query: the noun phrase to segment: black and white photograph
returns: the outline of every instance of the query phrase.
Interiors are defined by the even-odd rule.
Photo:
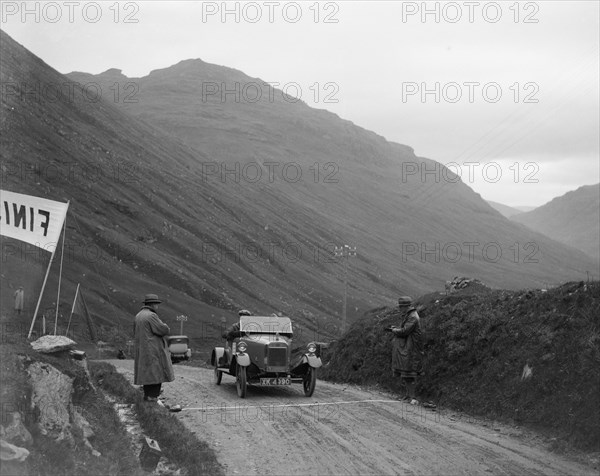
[[[0,5],[0,476],[161,475],[597,475],[600,471],[600,2],[595,0],[421,1],[380,0],[216,1],[176,0],[4,1]]]

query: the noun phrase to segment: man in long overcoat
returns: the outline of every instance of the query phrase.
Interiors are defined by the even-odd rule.
[[[420,319],[415,307],[412,304],[412,299],[407,296],[399,297],[398,305],[400,311],[403,315],[400,326],[392,326],[390,329],[393,335],[392,367],[394,374],[401,377],[407,389],[407,395],[405,398],[409,400],[411,404],[416,405],[419,403],[415,396],[416,379],[423,372],[423,348],[422,335],[420,325]]]
[[[18,286],[20,287],[15,291],[14,295],[15,301],[15,306],[14,306],[16,313],[20,315],[23,309],[24,303],[24,291],[22,286]]]
[[[144,301],[144,305],[135,317],[134,326],[134,385],[143,385],[144,393],[144,400],[156,401],[160,394],[162,382],[170,382],[174,380],[174,374],[168,349],[163,337],[169,334],[170,329],[157,315],[159,305],[162,301],[154,294],[146,294]]]

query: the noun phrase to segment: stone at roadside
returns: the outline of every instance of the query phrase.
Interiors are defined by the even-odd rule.
[[[41,337],[35,341],[31,342],[32,348],[37,351],[43,353],[53,353],[57,352],[71,349],[77,343],[65,336],[60,336],[46,335]]]
[[[533,374],[533,367],[529,366],[529,362],[526,362],[523,368],[521,378],[522,381],[527,380],[531,378]]]
[[[13,445],[2,439],[0,442],[0,461],[12,461],[23,462],[29,456],[29,452],[27,449]]]
[[[0,426],[0,437],[10,443],[20,446],[28,447],[32,444],[33,440],[31,433],[27,429],[22,422],[22,418],[20,413],[16,411],[12,413],[12,422],[6,427]]]
[[[28,371],[33,389],[32,402],[39,411],[38,424],[41,432],[59,440],[73,441],[70,429],[70,414],[71,396],[73,389],[73,379],[64,374],[50,364],[40,362],[36,362],[28,367]]]
[[[445,290],[447,295],[461,289],[464,289],[473,285],[481,287],[487,287],[484,283],[479,280],[475,278],[461,277],[454,277],[452,281],[445,281]]]

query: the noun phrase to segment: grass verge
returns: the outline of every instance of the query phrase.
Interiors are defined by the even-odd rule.
[[[158,405],[144,402],[142,393],[134,389],[126,378],[116,370],[114,366],[105,362],[89,361],[90,372],[94,381],[102,388],[125,403],[133,404],[140,424],[145,434],[158,442],[164,455],[177,466],[185,470],[190,475],[220,475],[224,474],[223,468],[218,462],[214,453],[207,443],[198,440],[196,436],[181,423],[177,417]]]
[[[0,348],[1,375],[0,398],[3,426],[10,424],[14,412],[20,412],[23,423],[33,437],[33,442],[26,447],[31,453],[23,463],[3,462],[0,466],[0,475],[29,475],[54,476],[58,474],[67,476],[92,475],[104,476],[117,475],[143,475],[136,458],[131,452],[126,432],[113,408],[105,399],[103,395],[91,388],[84,370],[63,353],[59,355],[46,355],[35,352],[23,337],[5,331],[11,327],[3,325]],[[71,427],[73,438],[72,442],[56,440],[40,431],[38,425],[40,410],[31,408],[32,390],[26,368],[34,362],[44,362],[50,364],[73,379],[74,390],[72,396],[72,404],[90,424],[95,434],[90,439],[92,446],[100,452],[100,456],[94,456],[84,443],[82,431]],[[41,411],[53,411],[49,408]]]

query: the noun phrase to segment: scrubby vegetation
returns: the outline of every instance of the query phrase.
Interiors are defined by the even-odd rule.
[[[23,341],[21,336],[3,332],[0,348],[0,360],[2,364],[2,383],[1,389],[2,425],[10,424],[13,412],[20,412],[23,423],[34,439],[28,447],[30,454],[24,463],[3,462],[0,466],[0,475],[80,475],[84,474],[101,476],[126,474],[133,475],[144,474],[130,448],[125,430],[114,410],[101,394],[94,392],[90,386],[83,368],[76,364],[63,353],[59,356],[39,354]],[[73,442],[58,441],[49,435],[43,434],[38,427],[40,410],[31,406],[31,388],[25,367],[37,361],[49,363],[65,374],[74,379],[72,401],[73,405],[91,425],[94,431],[91,443],[101,456],[94,456],[84,444],[82,433],[73,427]],[[42,411],[52,411],[51,407]]]
[[[0,355],[2,382],[0,386],[0,401],[2,412],[2,425],[11,424],[13,412],[19,412],[23,423],[32,436],[34,441],[27,445],[30,455],[23,463],[3,462],[0,466],[0,475],[94,475],[102,476],[126,474],[131,475],[146,474],[140,467],[124,427],[111,403],[106,400],[101,390],[108,392],[122,401],[133,405],[145,434],[158,441],[165,456],[189,475],[211,474],[216,475],[224,473],[213,452],[206,443],[199,441],[172,413],[155,405],[144,404],[141,392],[135,390],[123,376],[117,372],[113,366],[102,362],[88,361],[93,387],[83,367],[70,358],[67,351],[51,354],[41,354],[33,350],[21,332],[14,332],[15,326],[9,325],[6,316],[2,316]],[[36,362],[46,362],[73,379],[72,405],[90,424],[94,432],[89,441],[101,456],[93,455],[86,446],[80,430],[72,426],[73,442],[57,441],[53,436],[43,434],[38,427],[40,410],[31,408],[32,390],[26,368]]]
[[[173,415],[164,408],[144,402],[142,393],[134,389],[123,375],[117,372],[114,366],[105,362],[92,361],[89,366],[93,380],[105,390],[122,401],[133,405],[139,422],[146,435],[158,442],[164,455],[178,466],[191,475],[221,475],[223,471],[212,449],[205,443],[200,441]]]
[[[586,450],[598,450],[600,443],[600,282],[566,284],[550,290],[509,291],[467,288],[447,296],[437,293],[424,296],[417,301],[425,338],[426,358],[425,374],[420,380],[418,390],[421,396],[442,405],[477,415],[528,426],[557,436],[564,442]],[[400,381],[391,377],[391,336],[383,331],[384,327],[398,323],[400,316],[397,309],[380,308],[365,314],[334,347],[331,360],[321,373],[322,378],[353,383],[378,385],[396,392],[400,391]]]

